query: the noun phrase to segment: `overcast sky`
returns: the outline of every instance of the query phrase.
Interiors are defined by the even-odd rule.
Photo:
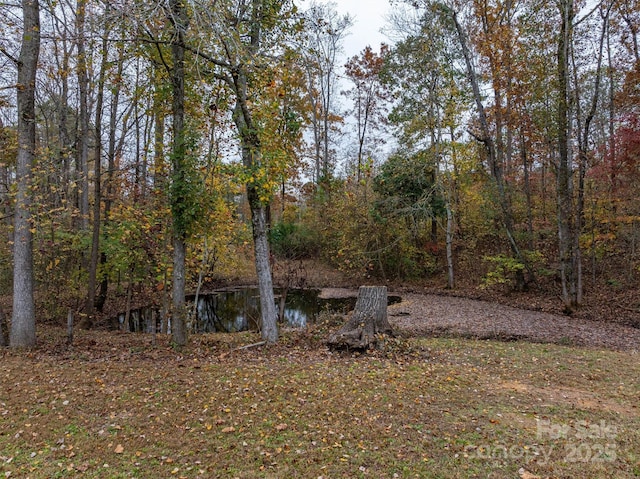
[[[334,0],[338,11],[341,13],[349,13],[354,19],[354,25],[351,29],[351,33],[345,40],[345,49],[346,59],[360,53],[368,44],[377,52],[381,42],[389,42],[386,38],[380,31],[386,22],[384,18],[390,8],[389,0]]]

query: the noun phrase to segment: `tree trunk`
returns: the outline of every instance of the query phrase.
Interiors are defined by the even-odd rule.
[[[96,303],[96,295],[97,277],[100,249],[101,215],[102,189],[101,191],[102,171],[101,157],[102,155],[102,115],[104,95],[104,89],[108,58],[108,49],[107,38],[110,30],[106,29],[102,40],[102,57],[99,75],[95,117],[95,136],[94,157],[94,194],[92,242],[88,274],[88,288],[85,309],[85,314],[79,326],[84,329],[91,329]]]
[[[79,0],[77,3],[76,24],[77,34],[77,55],[78,59],[77,72],[77,77],[79,93],[79,134],[80,148],[78,152],[77,162],[77,170],[79,178],[80,191],[79,196],[79,217],[81,229],[86,231],[89,226],[89,194],[88,165],[89,143],[89,84],[86,47],[85,42],[85,24],[87,0]]]
[[[278,339],[278,329],[277,324],[278,314],[274,296],[272,274],[269,259],[270,254],[268,240],[267,204],[261,200],[257,186],[251,183],[246,183],[247,195],[252,217],[252,225],[254,245],[256,271],[260,298],[261,312],[261,336],[268,343],[275,343]],[[248,82],[247,73],[244,68],[240,68],[233,75],[232,85],[236,96],[236,102],[233,114],[233,119],[239,133],[243,164],[247,171],[257,170],[262,166],[261,143],[250,109],[248,97]],[[250,48],[252,55],[256,52],[259,46],[261,34],[261,27],[258,21],[260,6],[260,2],[254,0],[253,5],[255,19],[251,24],[251,44]]]
[[[528,158],[527,143],[525,137],[524,131],[521,131],[521,151],[522,163],[524,178],[524,189],[526,202],[527,220],[527,229],[528,235],[527,242],[527,246],[530,251],[535,250],[533,223],[533,207],[530,176],[530,162]]]
[[[170,0],[171,14],[170,20],[176,34],[171,46],[173,65],[171,74],[173,91],[172,107],[173,121],[173,149],[172,153],[173,181],[184,181],[185,157],[186,153],[184,120],[185,112],[185,91],[184,87],[185,77],[185,59],[184,36],[189,21],[184,3],[180,0]],[[178,346],[184,346],[187,342],[186,324],[185,279],[186,235],[184,218],[175,217],[181,211],[180,204],[184,199],[179,190],[177,195],[172,195],[171,199],[173,215],[173,262],[171,328],[173,342]],[[179,185],[178,190],[183,188]]]
[[[251,208],[256,270],[258,281],[260,299],[261,315],[261,335],[263,339],[269,343],[275,343],[278,338],[278,332],[277,323],[278,313],[276,308],[273,287],[272,275],[269,260],[269,248],[267,234],[267,227],[265,207],[257,203],[257,197],[252,200],[252,196],[257,196],[256,192],[249,191],[249,195]]]
[[[116,134],[120,93],[120,89],[116,89],[112,93],[110,104],[108,145],[107,150],[107,160],[106,185],[104,199],[104,220],[105,230],[110,218],[111,208],[114,196],[115,184],[114,178],[116,166]],[[103,274],[100,282],[100,286],[95,306],[98,311],[102,311],[107,298],[109,282],[109,278],[107,274]],[[121,80],[124,66],[124,49],[121,45],[118,49],[116,79]],[[108,261],[107,254],[103,251],[100,255],[100,264],[103,268]],[[126,121],[121,134],[125,137]]]
[[[481,135],[474,135],[484,146],[487,156],[489,165],[498,193],[500,207],[502,215],[502,221],[511,250],[516,258],[525,265],[530,281],[534,280],[534,273],[528,262],[522,253],[515,238],[514,217],[508,194],[504,172],[503,147],[500,133],[501,121],[497,120],[495,141],[484,104],[478,76],[474,68],[468,43],[468,37],[458,19],[456,12],[451,12],[451,17],[454,23],[464,59],[468,78],[472,87],[473,96],[478,112]],[[517,274],[517,290],[525,289],[526,283],[523,272],[519,270]],[[497,109],[501,108],[500,90],[494,88],[494,93],[496,97]]]
[[[445,204],[447,217],[446,230],[446,252],[448,271],[448,288],[452,290],[455,286],[454,268],[453,257],[453,214],[450,202],[448,198]]]
[[[61,71],[64,72],[60,77],[61,84],[60,103],[58,106],[59,111],[58,130],[58,147],[59,163],[62,170],[61,176],[62,180],[61,191],[64,191],[64,199],[68,200],[71,196],[71,170],[70,159],[72,148],[68,127],[69,95],[69,77],[68,72],[70,71],[69,62],[71,55],[67,40],[68,36],[68,30],[65,22],[56,18],[55,21],[57,35],[61,37],[62,47],[62,58]],[[56,202],[56,207],[61,206]]]
[[[18,126],[18,150],[16,171],[17,181],[17,189],[15,202],[14,239],[13,257],[14,261],[13,284],[13,307],[10,338],[10,346],[15,347],[34,347],[36,342],[36,330],[34,296],[33,257],[33,239],[30,209],[32,202],[32,194],[30,190],[31,172],[35,155],[36,141],[35,106],[35,84],[40,45],[39,5],[37,0],[22,0],[24,27],[20,55],[18,61],[17,94]]]
[[[567,312],[571,312],[578,304],[578,274],[579,270],[576,263],[575,241],[576,229],[573,200],[572,162],[570,152],[570,128],[569,69],[569,55],[573,14],[573,0],[564,0],[560,3],[561,21],[561,29],[558,44],[558,83],[559,87],[558,104],[558,145],[559,159],[557,169],[558,230],[561,284],[563,301]]]
[[[261,334],[263,339],[269,343],[275,343],[278,338],[277,318],[278,314],[275,303],[271,267],[269,261],[270,257],[268,239],[267,208],[260,199],[257,189],[254,185],[247,184],[247,193],[252,219],[252,229],[254,244],[255,262],[261,306]],[[260,141],[251,126],[251,117],[246,104],[246,85],[244,76],[240,76],[236,84],[236,90],[237,98],[234,119],[239,132],[242,149],[243,164],[249,170],[260,165]]]
[[[327,343],[331,349],[345,349],[366,350],[376,346],[381,335],[392,335],[392,329],[387,318],[387,286],[360,286],[355,309],[348,321],[343,325],[341,329],[329,337]]]

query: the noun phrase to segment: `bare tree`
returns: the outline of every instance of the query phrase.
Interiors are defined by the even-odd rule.
[[[351,58],[345,66],[346,75],[353,84],[352,89],[342,92],[353,100],[352,114],[355,118],[358,144],[356,164],[356,175],[359,183],[361,179],[364,157],[368,147],[369,155],[376,144],[382,141],[374,135],[381,132],[386,122],[387,108],[389,96],[380,77],[384,64],[385,58],[389,53],[389,46],[382,44],[379,53],[374,52],[369,45],[360,54]]]
[[[329,176],[331,167],[331,129],[340,116],[335,109],[335,96],[338,80],[338,59],[343,50],[343,42],[353,24],[352,16],[338,14],[335,3],[320,4],[313,1],[305,15],[306,39],[303,48],[307,78],[307,92],[311,108],[311,123],[313,134],[314,164],[314,174],[316,182]]]

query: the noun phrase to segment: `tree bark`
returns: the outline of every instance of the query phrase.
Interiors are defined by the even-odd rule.
[[[18,61],[17,96],[18,122],[18,150],[16,171],[17,179],[17,188],[15,204],[13,261],[14,259],[13,288],[13,307],[10,340],[11,347],[34,347],[36,342],[36,333],[34,295],[32,220],[30,210],[33,201],[30,185],[33,162],[35,156],[36,140],[35,107],[35,84],[40,45],[39,5],[37,0],[22,0],[24,27],[20,55]]]
[[[172,104],[173,124],[173,149],[172,153],[173,181],[184,181],[185,157],[186,153],[184,120],[185,112],[185,58],[184,35],[189,23],[185,5],[181,0],[170,0],[170,6],[171,10],[169,19],[176,33],[171,45],[173,65],[171,73],[173,92]],[[173,242],[172,305],[171,320],[171,329],[173,341],[177,346],[183,346],[187,344],[186,321],[187,313],[185,299],[185,276],[186,234],[182,218],[175,218],[175,212],[181,208],[173,208],[176,203],[180,203],[184,198],[172,196],[171,201],[174,213]]]
[[[573,184],[572,175],[573,171],[570,150],[570,109],[569,86],[569,54],[571,38],[573,17],[573,0],[564,0],[560,2],[561,28],[558,40],[558,83],[559,89],[557,115],[558,129],[558,147],[559,159],[556,171],[557,179],[557,192],[558,210],[557,215],[561,281],[563,301],[567,312],[571,312],[578,304],[578,279],[579,269],[576,262],[579,257],[576,253],[576,221],[573,202]]]
[[[340,330],[328,337],[327,344],[331,349],[344,349],[367,350],[376,346],[381,335],[393,335],[392,329],[387,318],[387,286],[360,286],[355,309],[348,321],[344,324]]]
[[[88,288],[85,309],[85,314],[79,326],[84,329],[90,329],[93,323],[93,317],[96,304],[96,292],[101,230],[102,174],[101,158],[102,154],[102,116],[105,80],[108,60],[108,49],[107,38],[110,30],[106,29],[102,40],[102,56],[98,84],[95,118],[94,175],[94,193],[92,242],[88,274]]]
[[[249,199],[251,206],[255,259],[260,299],[261,315],[261,335],[263,339],[269,343],[275,343],[278,339],[278,332],[277,323],[278,313],[275,302],[271,269],[269,261],[269,248],[267,234],[266,208],[257,201],[257,195],[255,191],[249,191]]]
[[[447,198],[445,205],[447,218],[446,229],[446,255],[447,259],[448,281],[448,289],[454,289],[455,285],[454,267],[453,258],[453,213],[449,199]]]
[[[77,170],[79,178],[80,191],[79,194],[79,219],[81,229],[86,231],[89,226],[89,191],[88,168],[89,142],[89,82],[87,62],[87,55],[85,41],[85,24],[87,0],[78,0],[77,5],[76,19],[77,41],[77,54],[78,60],[77,71],[79,95],[79,134],[80,148],[78,152],[77,162]]]

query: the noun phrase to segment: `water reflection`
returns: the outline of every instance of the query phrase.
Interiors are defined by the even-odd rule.
[[[257,288],[246,287],[212,292],[200,295],[194,308],[195,296],[187,296],[188,307],[192,313],[190,317],[190,330],[194,332],[234,332],[259,329],[260,313],[259,294]],[[277,310],[282,312],[281,323],[289,327],[299,328],[304,327],[315,319],[319,312],[325,309],[332,311],[346,312],[354,308],[356,298],[319,299],[319,290],[289,290],[285,292],[275,289]],[[148,307],[131,311],[127,326],[125,313],[121,313],[118,318],[121,329],[137,332],[150,332],[159,331],[161,317],[157,308]],[[285,294],[284,310],[281,309],[282,294]]]

